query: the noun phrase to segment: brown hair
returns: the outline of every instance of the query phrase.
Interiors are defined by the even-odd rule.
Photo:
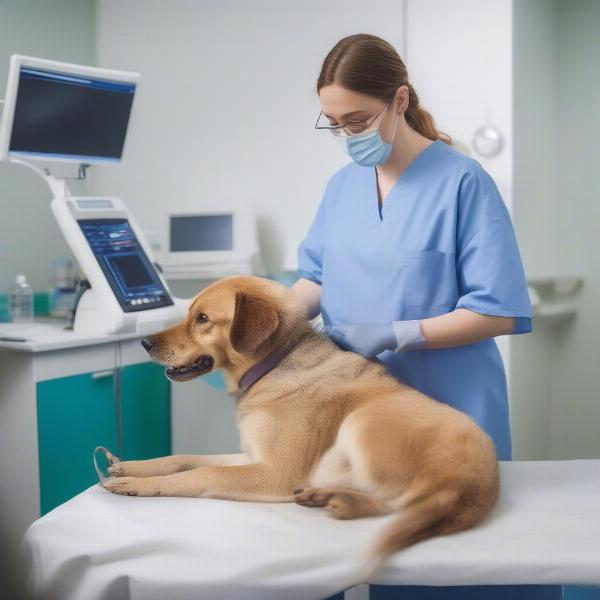
[[[419,98],[414,88],[408,81],[407,68],[393,46],[381,38],[368,34],[354,34],[346,37],[337,42],[325,58],[317,83],[317,93],[324,86],[335,83],[349,90],[378,98],[388,103],[393,99],[398,87],[407,84],[409,92],[409,104],[405,112],[406,122],[418,133],[431,140],[441,140],[451,146],[452,138],[448,135],[437,130],[432,115],[419,105]]]

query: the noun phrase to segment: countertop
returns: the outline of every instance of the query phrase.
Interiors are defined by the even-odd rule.
[[[0,352],[4,350],[31,352],[38,352],[113,342],[121,340],[132,339],[143,337],[141,333],[107,334],[80,334],[67,329],[68,320],[49,317],[39,317],[34,320],[33,324],[0,323],[0,337],[22,337],[27,339],[23,342],[0,340]]]

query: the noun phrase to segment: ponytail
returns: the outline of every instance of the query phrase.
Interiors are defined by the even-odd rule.
[[[432,115],[426,110],[420,106],[419,99],[417,94],[412,84],[408,83],[409,95],[409,104],[405,114],[406,120],[410,127],[425,137],[434,141],[439,139],[452,146],[452,139],[449,135],[437,130]]]

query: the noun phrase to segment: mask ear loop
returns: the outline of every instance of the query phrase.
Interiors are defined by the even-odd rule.
[[[399,116],[399,114],[397,111],[397,117],[396,119],[394,128],[391,140],[387,143],[391,145],[395,136],[395,133],[397,128],[397,124]]]
[[[391,140],[387,143],[390,144],[393,142],[395,135],[395,131],[396,133],[398,118],[399,120],[399,114],[400,114],[397,110],[396,115],[396,119],[394,129]],[[392,101],[391,105],[394,101],[393,99]]]

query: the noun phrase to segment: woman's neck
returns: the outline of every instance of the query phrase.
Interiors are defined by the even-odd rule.
[[[392,144],[392,150],[388,159],[385,163],[376,167],[379,178],[388,181],[396,181],[419,154],[428,146],[433,142],[429,139],[423,136],[414,130],[408,125],[402,116],[398,121],[397,129]]]

